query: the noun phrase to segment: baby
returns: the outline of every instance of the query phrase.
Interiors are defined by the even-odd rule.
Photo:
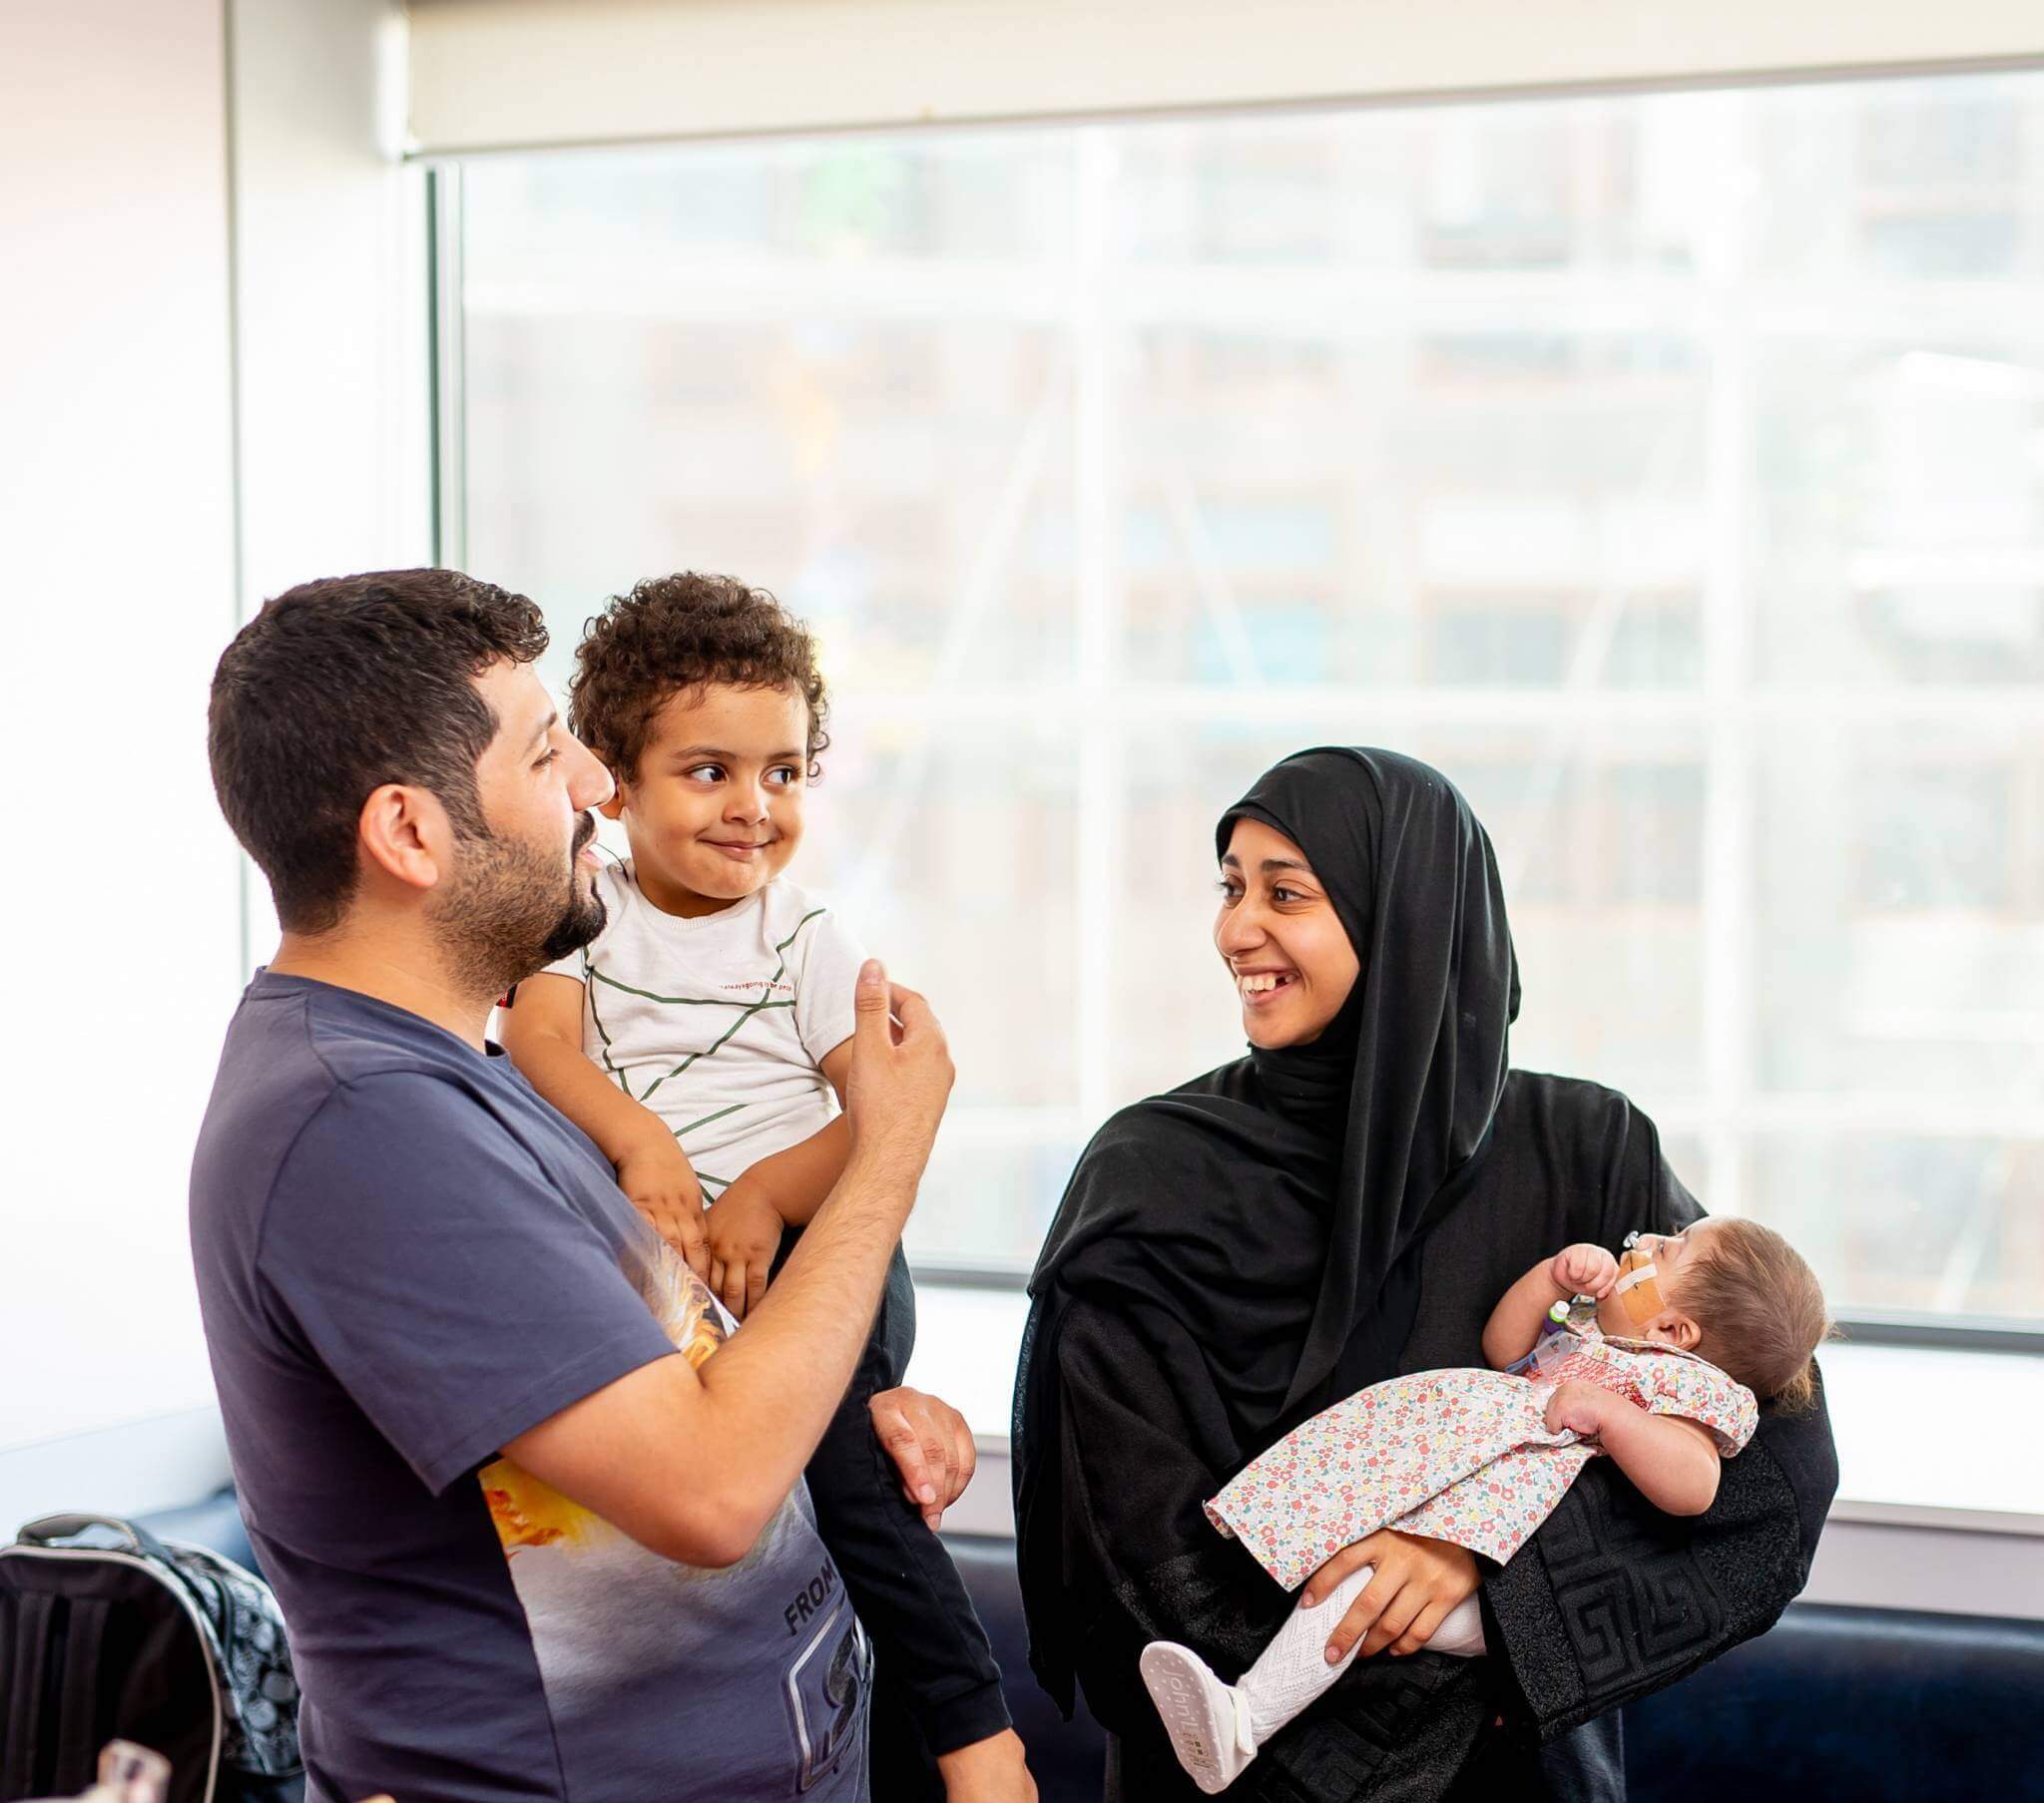
[[[1701,1220],[1677,1235],[1633,1234],[1621,1256],[1592,1244],[1574,1244],[1531,1268],[1498,1302],[1481,1338],[1488,1369],[1435,1370],[1393,1378],[1330,1406],[1259,1456],[1205,1506],[1217,1530],[1240,1541],[1286,1590],[1294,1589],[1338,1552],[1383,1528],[1460,1545],[1503,1565],[1551,1513],[1590,1457],[1605,1453],[1656,1508],[1675,1515],[1704,1514],[1717,1496],[1720,1463],[1744,1448],[1757,1426],[1758,1398],[1803,1407],[1814,1394],[1812,1353],[1829,1328],[1823,1297],[1810,1268],[1778,1232],[1744,1218]],[[1145,1647],[1139,1667],[1183,1766],[1207,1795],[1228,1787],[1270,1737],[1337,1679],[1362,1642],[1329,1665],[1324,1642],[1372,1574],[1367,1565],[1297,1607],[1238,1685],[1228,1686],[1191,1649],[1163,1640]],[[1425,1643],[1430,1650],[1472,1657],[1485,1649],[1474,1595],[1443,1616]],[[1572,1315],[1569,1297],[1595,1304]]]

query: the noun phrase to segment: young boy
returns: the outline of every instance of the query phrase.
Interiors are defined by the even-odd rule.
[[[864,951],[832,910],[782,876],[801,840],[805,794],[824,744],[825,692],[808,633],[768,595],[726,577],[685,574],[643,582],[590,623],[570,685],[570,726],[611,768],[617,789],[604,814],[624,823],[632,855],[600,876],[609,924],[587,949],[517,986],[502,1016],[505,1047],[535,1088],[592,1138],[616,1166],[621,1188],[739,1318],[759,1304],[788,1228],[799,1232],[838,1178],[848,1150],[840,1102],[850,1057],[854,982]],[[996,1794],[1022,1767],[988,1642],[944,1548],[873,1460],[869,1399],[900,1383],[914,1337],[913,1291],[898,1247],[868,1349],[807,1473],[820,1532],[877,1646],[872,1790],[876,1799],[938,1794],[916,1740],[933,1755],[951,1801]]]

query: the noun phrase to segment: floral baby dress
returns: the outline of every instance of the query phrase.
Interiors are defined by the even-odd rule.
[[[1286,1590],[1294,1589],[1335,1553],[1383,1527],[1455,1543],[1504,1564],[1549,1515],[1598,1447],[1545,1426],[1546,1401],[1554,1385],[1572,1378],[1597,1383],[1655,1414],[1678,1415],[1707,1427],[1728,1459],[1744,1448],[1758,1424],[1754,1393],[1700,1357],[1656,1342],[1604,1338],[1594,1326],[1570,1326],[1573,1344],[1536,1379],[1477,1367],[1435,1370],[1392,1378],[1326,1408],[1254,1460],[1204,1507],[1217,1529],[1241,1542]]]

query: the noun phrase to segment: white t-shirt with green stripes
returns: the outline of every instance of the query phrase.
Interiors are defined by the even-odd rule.
[[[808,1137],[835,1116],[837,1103],[819,1064],[854,1031],[854,982],[865,952],[825,902],[781,878],[713,916],[687,920],[661,911],[640,892],[629,861],[609,866],[596,879],[609,911],[605,930],[590,946],[548,968],[584,984],[583,1050],[625,1091],[660,1116],[675,1133],[711,1200],[753,1162]]]

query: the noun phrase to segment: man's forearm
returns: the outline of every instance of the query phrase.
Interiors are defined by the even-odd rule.
[[[724,1347],[700,1369],[708,1419],[732,1506],[763,1522],[796,1483],[837,1407],[870,1330],[886,1270],[909,1210],[921,1169],[897,1159],[854,1152],[767,1294]]]

